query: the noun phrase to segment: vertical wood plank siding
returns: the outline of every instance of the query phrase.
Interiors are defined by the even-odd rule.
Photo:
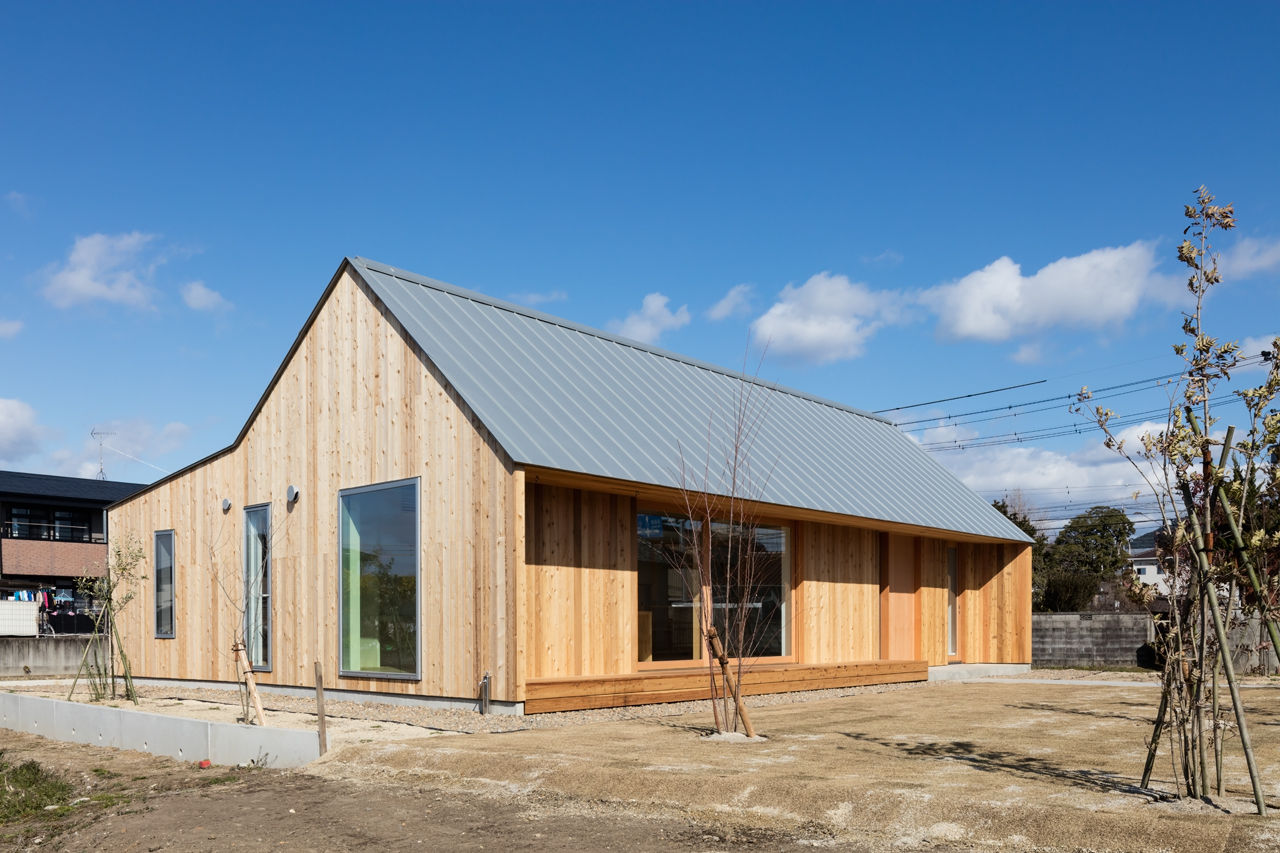
[[[482,674],[491,673],[494,700],[523,701],[528,680],[637,673],[636,494],[679,505],[678,492],[611,484],[567,474],[550,484],[517,468],[393,317],[359,281],[342,273],[237,445],[110,511],[111,536],[120,542],[134,537],[145,550],[141,571],[151,579],[155,530],[175,530],[175,639],[154,639],[154,582],[144,580],[123,615],[123,633],[135,672],[142,676],[230,681],[237,677],[229,649],[241,633],[243,507],[263,503],[271,505],[271,670],[258,676],[263,683],[311,686],[315,659],[323,663],[327,687],[432,696],[475,697]],[[885,530],[818,520],[805,511],[770,506],[769,518],[792,521],[791,660],[800,665],[895,659],[946,663],[947,547],[958,548],[960,659],[970,662],[1030,662],[1030,551],[1024,545],[952,543],[885,524]],[[339,677],[338,490],[420,477],[420,681]],[[284,501],[289,484],[302,494],[293,506]]]
[[[495,700],[520,700],[523,677],[519,667],[517,567],[523,535],[523,496],[510,460],[382,305],[358,281],[343,273],[241,440],[233,449],[110,511],[113,539],[136,538],[144,547],[143,573],[151,576],[153,530],[175,529],[175,639],[154,640],[154,588],[147,580],[123,615],[125,640],[136,675],[230,681],[236,677],[229,649],[241,630],[243,508],[258,503],[271,504],[272,610],[272,671],[259,675],[261,683],[312,685],[314,660],[322,661],[327,687],[405,694],[472,697],[485,670],[491,673]],[[338,490],[420,476],[420,681],[338,677]],[[287,507],[284,494],[291,483],[300,489],[299,501]],[[229,513],[220,509],[224,497],[233,503]]]
[[[815,663],[872,660],[879,659],[880,591],[880,535],[865,529],[806,522],[800,525],[801,594],[795,598],[799,609],[793,619],[798,628],[797,659],[802,662]]]
[[[632,673],[637,667],[636,510],[631,497],[532,483],[526,487],[527,519],[527,635],[526,662],[528,678],[587,676]]]

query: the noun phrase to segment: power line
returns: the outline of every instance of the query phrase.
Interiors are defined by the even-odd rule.
[[[979,436],[969,439],[956,439],[931,442],[922,442],[920,446],[927,451],[936,452],[1006,445],[1068,436],[1098,429],[1097,424],[1081,422],[1076,424],[1053,426],[986,436]],[[1113,418],[1108,425],[1119,427],[1137,424],[1154,415],[1167,412],[1167,408],[1162,407]],[[1238,397],[1233,399],[1231,395],[1224,395],[1216,398],[1211,398],[1210,403],[1223,406],[1236,404],[1242,402]]]
[[[934,400],[926,402],[877,410],[872,413],[877,414],[892,411],[901,411],[931,405],[992,394],[1046,383],[1045,379],[994,389]]]
[[[893,425],[899,427],[932,421],[947,420],[975,415],[986,414],[1034,405],[1052,402],[1072,401],[1078,398],[1080,392],[1069,393],[1036,400],[951,415],[948,414],[910,421],[898,422]],[[1151,377],[1096,389],[1094,393],[1130,387],[1182,376],[1181,372]]]
[[[893,425],[899,428],[916,424],[942,421],[998,412],[1003,412],[1028,406],[1057,402],[1071,402],[1078,399],[1080,391],[1057,395],[1051,397],[994,407],[986,409],[952,414],[945,414],[914,420],[897,422]],[[1095,399],[1102,392],[1113,391],[1185,376],[1185,370],[1173,373],[1165,374],[1093,389],[1091,393]],[[1262,360],[1261,356],[1251,356],[1239,359],[1236,368],[1246,366]],[[892,408],[878,411],[893,411]]]

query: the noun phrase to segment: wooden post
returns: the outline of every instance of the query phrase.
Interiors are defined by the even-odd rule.
[[[322,666],[319,661],[315,661],[315,685],[317,708],[319,754],[324,755],[327,751],[326,716],[324,702],[324,692]]]
[[[237,642],[233,646],[233,652],[241,670],[241,675],[245,683],[255,711],[256,725],[265,726],[262,705],[256,687],[256,681],[252,667],[248,660],[243,643]]]
[[[743,723],[746,735],[751,738],[757,737],[741,697],[740,688],[732,674],[729,660],[725,653],[715,628],[711,626],[708,630],[707,635],[712,645],[713,652],[722,669],[722,677],[727,690],[732,694],[737,712]]]

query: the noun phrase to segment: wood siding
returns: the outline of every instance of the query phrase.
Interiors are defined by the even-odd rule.
[[[529,682],[526,712],[535,713],[707,699],[710,693],[708,674],[704,666],[696,669],[650,671],[621,677],[600,677],[573,679],[541,679]],[[875,661],[829,665],[811,665],[760,663],[748,666],[743,674],[742,693],[748,695],[927,680],[927,666],[921,661]]]
[[[518,645],[518,560],[524,499],[511,462],[375,296],[343,270],[236,446],[110,511],[113,542],[136,538],[144,548],[142,572],[152,576],[153,530],[175,529],[175,639],[154,640],[154,588],[147,580],[124,615],[124,634],[135,675],[228,681],[237,678],[229,650],[239,631],[238,605],[242,594],[243,507],[268,502],[271,508],[272,671],[258,675],[264,684],[312,685],[314,660],[322,661],[327,687],[401,694],[472,697],[484,672],[491,672],[493,699],[516,701],[522,678]],[[420,681],[338,677],[338,490],[419,476],[420,480]],[[297,503],[286,507],[285,492],[291,483],[301,490]],[[228,513],[220,509],[224,497],[233,505]]]
[[[960,652],[965,662],[1006,663],[1031,663],[1030,629],[1031,591],[1030,545],[1010,544],[962,545],[959,550],[959,602]]]
[[[880,535],[865,529],[813,523],[802,523],[797,526],[798,557],[795,561],[798,587],[793,600],[796,611],[792,616],[796,627],[796,656],[798,661],[815,663],[879,659],[880,591]]]
[[[527,537],[526,668],[527,678],[570,677],[632,673],[637,667],[636,507],[633,498],[561,487],[530,484],[526,498]]]

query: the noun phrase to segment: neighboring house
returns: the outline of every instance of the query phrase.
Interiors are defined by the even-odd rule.
[[[720,452],[739,393],[748,387],[761,409],[754,457],[764,582],[755,597],[766,643],[745,679],[747,693],[926,679],[929,664],[1030,662],[1030,543],[1022,532],[886,420],[363,259],[344,260],[233,444],[110,508],[111,530],[145,540],[149,581],[124,613],[125,641],[136,676],[233,681],[232,644],[244,637],[259,683],[309,687],[318,660],[327,688],[472,702],[487,674],[493,702],[527,712],[659,702],[706,696],[708,678],[693,620],[695,602],[663,558],[696,523],[713,551],[725,527],[688,519],[681,489],[681,459],[699,470],[710,441]]]
[[[0,471],[0,594],[10,597],[14,592],[50,588],[72,589],[78,577],[101,577],[107,562],[107,533],[104,510],[107,506],[144,488],[143,484],[4,471]]]
[[[1165,568],[1158,558],[1156,548],[1156,539],[1161,530],[1157,529],[1144,534],[1129,541],[1129,564],[1137,576],[1137,580],[1155,587],[1159,595],[1167,597],[1171,591],[1170,581]]]

